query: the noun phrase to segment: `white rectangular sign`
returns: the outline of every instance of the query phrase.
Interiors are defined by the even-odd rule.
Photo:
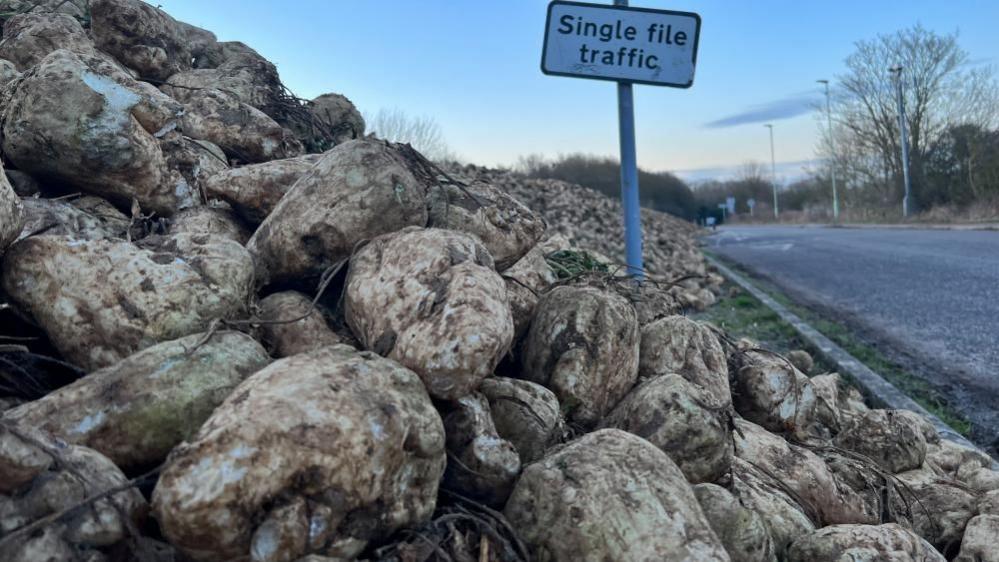
[[[545,74],[688,88],[693,82],[701,17],[695,13],[593,4],[556,0],[549,3],[541,68]]]

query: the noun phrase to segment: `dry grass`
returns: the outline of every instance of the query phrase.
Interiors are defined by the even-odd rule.
[[[907,219],[903,218],[900,205],[896,208],[842,208],[839,219],[840,224],[939,224],[970,225],[988,223],[999,223],[999,198],[966,206],[946,205],[937,206]],[[810,208],[805,210],[782,211],[778,223],[783,224],[825,224],[834,222],[830,208]],[[772,214],[759,213],[754,217],[742,215],[729,219],[729,224],[774,224]]]

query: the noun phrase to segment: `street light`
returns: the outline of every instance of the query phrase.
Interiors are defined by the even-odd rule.
[[[775,221],[779,219],[778,199],[776,170],[775,165],[774,144],[773,127],[772,123],[763,125],[770,130],[771,161],[772,167],[773,204],[774,214]]]
[[[833,204],[833,213],[834,221],[838,222],[839,216],[839,206],[836,177],[833,131],[832,132],[830,101],[829,80],[821,79],[816,82],[823,84],[825,89],[827,121],[827,128],[830,157],[830,169],[832,186]]]
[[[909,159],[906,127],[901,75],[903,67],[899,65],[890,68],[889,71],[893,76],[896,82],[898,114],[902,158],[903,176],[904,180],[903,217],[908,217],[911,211],[911,183],[909,167]]]

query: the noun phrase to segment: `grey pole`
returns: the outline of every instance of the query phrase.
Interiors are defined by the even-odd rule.
[[[778,194],[777,185],[777,180],[775,164],[774,139],[773,132],[773,124],[766,124],[765,127],[769,128],[770,136],[772,172],[773,202],[774,216],[775,220],[779,220]]]
[[[830,167],[833,201],[833,213],[834,221],[838,222],[839,216],[839,205],[837,188],[836,167],[834,147],[834,142],[831,119],[830,93],[828,80],[823,79],[816,81],[825,85],[828,142],[830,153]]]
[[[621,195],[623,206],[626,254],[626,262],[629,275],[640,282],[643,278],[642,237],[636,150],[632,84],[627,82],[617,82],[619,109]],[[615,0],[614,5],[628,7],[628,0]]]
[[[896,66],[889,69],[896,79],[898,113],[904,185],[904,194],[902,207],[903,213],[903,217],[908,217],[911,212],[911,184],[907,135],[902,84],[901,75],[903,68],[902,66]]]

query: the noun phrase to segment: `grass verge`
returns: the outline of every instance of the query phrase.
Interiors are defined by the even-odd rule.
[[[750,278],[755,285],[871,369],[883,377],[919,404],[938,417],[963,436],[971,437],[971,423],[950,406],[946,397],[922,378],[891,359],[877,348],[856,335],[840,322],[834,322],[815,311],[793,301],[771,283],[759,278],[740,266],[715,254],[710,255]],[[764,344],[781,353],[796,347],[811,351],[798,336],[797,332],[761,303],[732,284],[726,284],[739,290],[732,295],[722,298],[714,308],[702,313],[704,320],[708,320],[740,337],[748,337]],[[821,364],[822,369],[835,370],[834,366]],[[820,358],[816,357],[817,369],[820,364]]]
[[[692,315],[694,319],[713,323],[734,338],[748,338],[759,343],[764,348],[783,354],[798,349],[809,351],[815,359],[814,373],[834,370],[832,365],[823,361],[797,333],[795,329],[754,297],[734,284],[726,283],[724,296],[719,297],[715,305],[704,311]]]

